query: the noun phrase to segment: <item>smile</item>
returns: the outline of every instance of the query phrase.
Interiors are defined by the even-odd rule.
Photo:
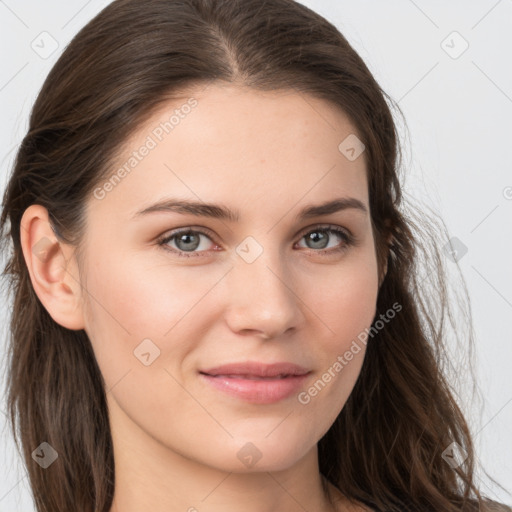
[[[204,373],[200,373],[201,378],[214,388],[229,395],[250,403],[259,404],[268,404],[277,402],[283,400],[298,391],[309,374],[297,375],[284,375],[269,377],[263,377],[251,375],[209,375]]]

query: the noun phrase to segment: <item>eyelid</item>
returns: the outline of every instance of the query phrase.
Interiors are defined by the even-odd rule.
[[[201,256],[205,253],[209,253],[213,250],[195,251],[180,251],[176,249],[165,247],[167,243],[174,237],[182,233],[191,232],[197,234],[201,234],[208,237],[217,246],[221,245],[216,240],[216,236],[213,231],[207,228],[190,225],[174,229],[157,238],[157,244],[164,247],[165,250],[187,257]],[[317,223],[308,226],[300,230],[294,237],[298,242],[306,235],[311,232],[324,230],[328,231],[331,230],[335,232],[338,231],[344,234],[348,238],[344,241],[346,246],[351,245],[356,245],[357,240],[350,230],[344,227],[338,225]],[[322,249],[318,250],[310,249],[314,252],[319,253],[325,253],[336,252],[337,249],[332,248],[330,249]],[[343,250],[343,247],[338,250]]]
[[[188,252],[166,247],[167,243],[171,241],[173,238],[182,233],[186,233],[191,232],[195,234],[201,234],[209,238],[216,245],[221,245],[216,240],[216,235],[210,229],[203,227],[198,227],[191,225],[176,228],[159,236],[156,240],[157,245],[162,247],[169,252],[188,257],[192,256],[200,256],[204,253],[208,253],[212,250],[200,251],[198,252],[194,251]]]
[[[308,233],[312,231],[319,230],[330,230],[341,231],[345,233],[348,237],[352,238],[353,236],[350,230],[342,226],[327,223],[325,224],[319,223],[321,224],[314,224],[302,229],[296,236],[301,238]]]

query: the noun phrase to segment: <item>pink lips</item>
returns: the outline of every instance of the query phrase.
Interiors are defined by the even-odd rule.
[[[263,404],[273,403],[288,397],[300,388],[310,371],[300,366],[290,363],[283,363],[267,364],[255,362],[246,362],[223,365],[200,372],[201,377],[214,387],[228,394],[252,403]]]

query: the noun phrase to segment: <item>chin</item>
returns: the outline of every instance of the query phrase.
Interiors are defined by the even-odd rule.
[[[283,442],[283,436],[276,436],[274,440],[266,439],[257,440],[253,438],[245,440],[235,440],[232,446],[227,446],[219,452],[215,454],[213,460],[205,463],[218,469],[228,472],[238,473],[269,472],[283,471],[292,467],[310,452],[304,448],[304,443],[287,436],[286,443]]]

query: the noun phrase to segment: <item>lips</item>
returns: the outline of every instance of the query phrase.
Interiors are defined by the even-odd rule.
[[[208,374],[211,376],[215,377],[238,378],[249,380],[269,380],[282,379],[290,376],[290,374],[280,374],[282,375],[268,377],[252,375],[242,374],[228,374],[230,375],[220,374],[214,375]]]
[[[244,378],[250,379],[273,378],[282,378],[290,376],[299,376],[307,374],[309,370],[293,363],[286,362],[282,362],[270,364],[266,364],[261,362],[250,362],[233,363],[212,368],[199,372],[211,376],[220,376]]]
[[[283,363],[267,364],[256,362],[247,362],[229,364],[200,371],[201,378],[215,389],[240,400],[255,404],[268,404],[280,401],[299,391],[305,380],[311,372],[305,368],[292,363]]]

